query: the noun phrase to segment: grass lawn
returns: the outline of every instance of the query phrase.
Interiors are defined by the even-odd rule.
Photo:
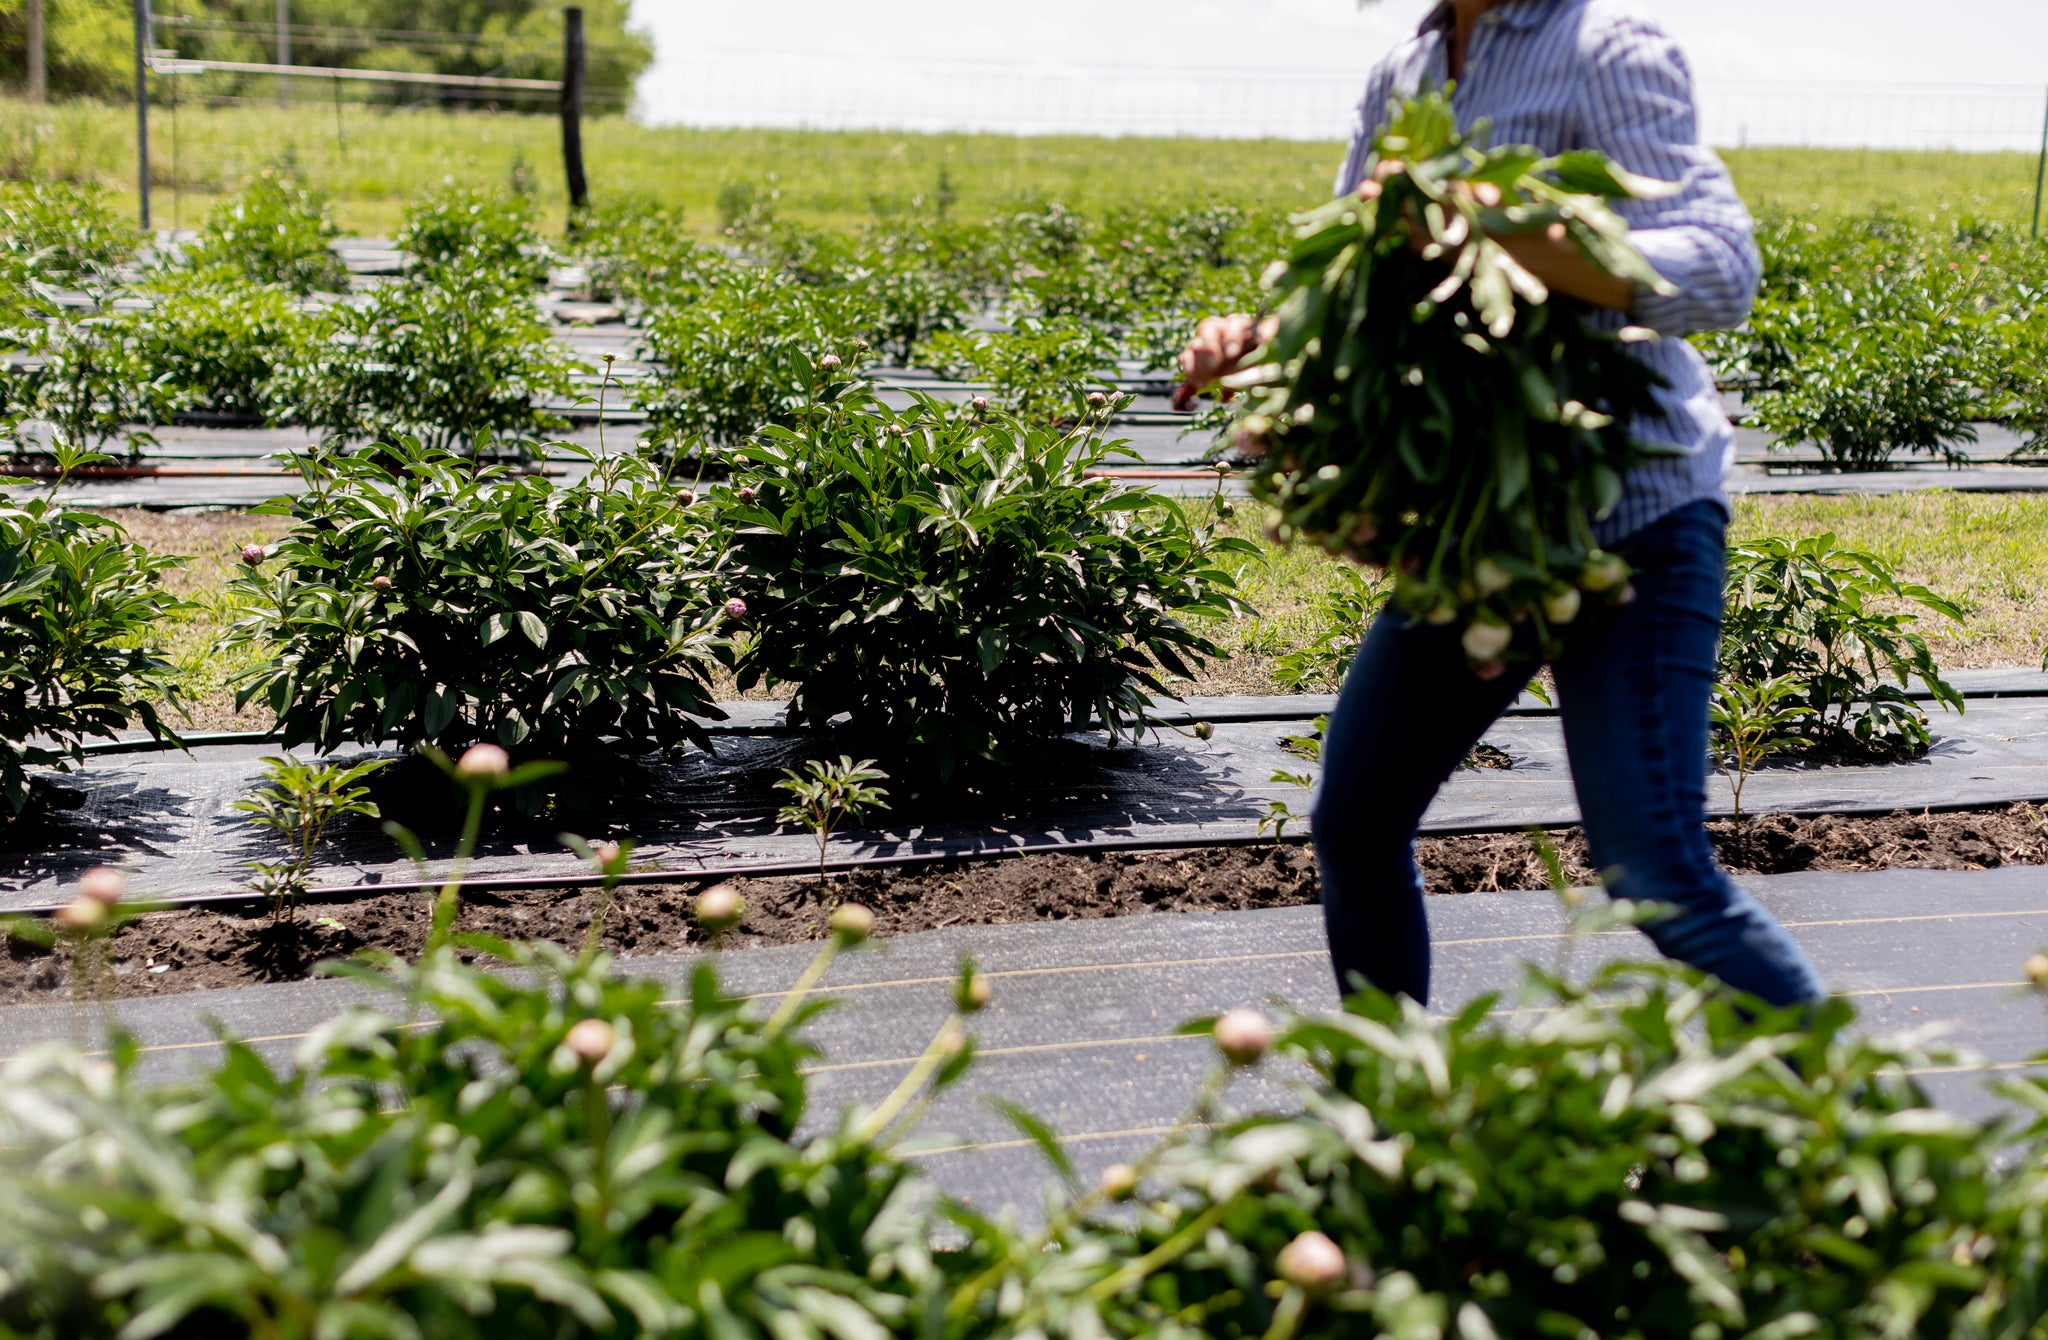
[[[717,196],[727,184],[775,182],[790,220],[844,228],[935,195],[943,167],[959,214],[972,220],[1026,201],[1056,200],[1089,211],[1121,205],[1218,199],[1277,210],[1312,204],[1324,195],[1343,149],[1336,143],[830,131],[651,128],[616,115],[590,118],[584,132],[594,200],[651,199],[682,207],[692,230],[707,234],[718,226]],[[558,124],[551,116],[342,107],[339,127],[333,107],[309,103],[293,107],[180,108],[174,129],[168,107],[153,111],[153,174],[158,224],[199,222],[211,197],[235,188],[256,169],[288,156],[334,200],[343,227],[364,234],[388,234],[408,197],[448,175],[478,185],[504,185],[521,172],[555,227],[563,219]],[[1747,149],[1725,154],[1752,205],[1832,215],[1887,207],[2025,222],[2032,207],[2033,155],[1849,150]],[[131,108],[84,101],[37,107],[0,96],[0,176],[101,181],[134,209],[134,128]]]
[[[2048,496],[1928,492],[1851,498],[1776,496],[1746,498],[1737,505],[1734,538],[1835,532],[1842,544],[1876,553],[1895,563],[1904,578],[1960,599],[1970,614],[1959,626],[1930,616],[1920,624],[1944,667],[2036,666],[2048,641],[2048,595],[2039,576],[2048,572]],[[233,711],[231,680],[256,659],[248,652],[227,656],[218,650],[219,633],[239,615],[225,585],[244,543],[273,539],[283,528],[282,519],[235,513],[162,514],[108,511],[149,548],[190,560],[172,579],[172,589],[197,605],[168,630],[167,643],[196,730],[262,730],[270,721],[260,706],[238,715]],[[1242,563],[1237,574],[1241,592],[1259,613],[1202,629],[1228,654],[1182,690],[1210,694],[1266,694],[1280,691],[1273,678],[1277,658],[1313,639],[1325,623],[1319,602],[1339,589],[1339,561],[1310,548],[1277,548],[1264,543],[1256,508],[1241,505],[1225,524],[1229,532],[1258,542],[1264,557]]]

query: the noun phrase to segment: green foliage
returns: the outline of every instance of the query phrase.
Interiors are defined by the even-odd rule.
[[[928,1251],[907,1233],[912,1168],[850,1114],[796,1134],[806,1116],[804,1066],[816,1053],[793,1035],[818,1006],[768,1024],[698,967],[680,1001],[656,981],[618,979],[605,955],[572,960],[551,945],[465,945],[517,971],[493,974],[463,965],[453,945],[351,974],[391,995],[391,1013],[356,1007],[319,1027],[286,1066],[235,1040],[217,1065],[190,1081],[148,1089],[134,1074],[139,1048],[123,1037],[108,1062],[59,1051],[16,1062],[0,1103],[12,1204],[0,1227],[0,1326],[25,1337],[166,1333],[298,1340],[345,1335],[542,1338],[594,1334],[866,1340],[899,1331],[910,1306],[903,1265],[929,1267]]]
[[[2022,1335],[2034,1309],[2008,1291],[2028,1179],[1998,1173],[2003,1133],[1936,1112],[1904,1073],[1928,1060],[1910,1044],[1861,1036],[1843,1000],[1811,1012],[1756,1010],[1668,966],[1613,965],[1585,991],[1534,971],[1530,1016],[1493,1017],[1498,1000],[1484,997],[1442,1021],[1413,1003],[1364,994],[1333,1016],[1300,1018],[1282,1030],[1276,1050],[1305,1069],[1304,1115],[1226,1120],[1143,1167],[1152,1188],[1130,1230],[1073,1231],[1058,1250],[1012,1256],[1014,1273],[1034,1284],[984,1296],[1041,1307],[1052,1293],[1090,1300],[1106,1335],[1461,1337],[1759,1335],[1848,1337]],[[1286,1246],[1313,1230],[1342,1248],[1334,1280],[1307,1289],[1287,1277]],[[1112,1289],[1103,1276],[1110,1263],[1128,1263]]]
[[[1356,655],[1372,619],[1384,608],[1389,595],[1389,582],[1382,574],[1348,564],[1338,567],[1339,585],[1335,590],[1318,594],[1313,606],[1318,628],[1305,644],[1280,656],[1275,672],[1275,682],[1292,692],[1311,687],[1336,688]]]
[[[184,605],[163,590],[162,573],[179,565],[176,559],[154,556],[129,540],[116,522],[61,506],[42,496],[25,497],[0,493],[0,812],[19,816],[30,799],[27,767],[59,766],[81,758],[84,740],[113,737],[131,722],[139,722],[155,739],[176,742],[176,735],[160,718],[157,703],[175,700],[168,682],[171,667],[148,642],[160,624]]]
[[[116,216],[108,204],[105,191],[95,186],[39,181],[0,185],[0,253],[29,260],[35,273],[49,277],[75,277],[105,270],[133,257],[138,236],[127,220]]]
[[[408,206],[394,244],[406,253],[414,272],[428,274],[487,272],[503,276],[509,288],[516,283],[538,283],[546,278],[548,253],[535,227],[529,202],[518,194],[484,192],[459,184],[451,178]]]
[[[48,322],[28,328],[30,361],[7,376],[6,432],[17,450],[98,455],[100,448],[119,436],[135,455],[152,436],[134,425],[162,422],[179,408],[180,398],[165,373],[145,365],[138,349],[138,321],[112,308],[111,290],[96,290],[92,309],[50,305]]]
[[[250,283],[278,286],[296,295],[318,292],[345,293],[349,288],[349,274],[330,244],[341,234],[330,218],[326,202],[306,188],[294,174],[268,168],[255,176],[240,192],[214,205],[188,254],[196,267],[228,269]]]
[[[1900,582],[1889,563],[1874,555],[1837,547],[1833,533],[1792,540],[1775,537],[1733,546],[1729,552],[1727,604],[1720,658],[1721,680],[1750,686],[1780,679],[1797,686],[1797,728],[1820,746],[1833,750],[1919,753],[1930,743],[1925,716],[1906,691],[1916,679],[1945,707],[1963,711],[1962,695],[1943,679],[1923,636],[1912,628],[1918,616],[1899,607],[1912,606],[1960,622],[1965,612],[1954,602],[1919,585]]]
[[[261,760],[265,781],[230,807],[251,817],[246,822],[279,836],[288,846],[288,855],[281,861],[251,863],[252,885],[267,898],[273,920],[293,915],[298,897],[305,892],[322,835],[335,820],[350,817],[381,817],[363,780],[391,763],[392,759],[374,759],[350,765],[301,761],[289,756],[272,756]]]
[[[159,422],[188,410],[272,420],[290,418],[292,407],[279,401],[280,383],[298,372],[317,322],[301,312],[286,288],[252,284],[219,270],[198,272],[167,271],[154,275],[139,292],[152,306],[115,312],[111,319],[122,331],[125,361],[148,374],[155,389],[149,402],[135,407]]]
[[[1748,777],[1770,756],[1809,743],[1795,732],[1813,709],[1799,701],[1804,686],[1797,680],[1780,677],[1753,684],[1724,680],[1716,683],[1709,711],[1717,763],[1730,780],[1734,821],[1739,824],[1743,821],[1742,798]]]
[[[564,486],[502,467],[482,467],[402,438],[381,457],[327,456],[301,462],[309,488],[288,505],[294,523],[263,567],[244,570],[235,590],[258,611],[234,626],[229,643],[275,647],[273,659],[250,672],[238,687],[237,704],[261,699],[276,713],[285,745],[311,742],[323,750],[359,740],[457,745],[487,739],[528,752],[575,759],[600,754],[611,740],[635,752],[704,737],[694,717],[716,717],[708,680],[722,642],[707,586],[719,556],[691,501],[645,460],[617,455],[598,463],[584,480]]]
[[[1012,332],[942,333],[927,339],[919,348],[918,359],[948,377],[988,385],[991,404],[1033,422],[1072,423],[1084,421],[1091,412],[1089,394],[1114,392],[1114,383],[1103,374],[1113,369],[1118,350],[1115,341],[1099,327],[1063,315],[1047,320],[1027,318]]]
[[[416,437],[437,450],[476,449],[497,438],[522,451],[531,449],[539,435],[561,424],[558,417],[534,405],[537,399],[567,396],[577,361],[559,344],[520,285],[495,270],[452,265],[376,289],[365,304],[329,308],[318,339],[280,382],[279,395],[304,423],[324,430],[332,439]]]
[[[1009,763],[1018,751],[1067,729],[1095,725],[1120,735],[1141,721],[1160,669],[1179,675],[1217,648],[1180,622],[1183,615],[1227,616],[1240,608],[1220,559],[1252,548],[1195,527],[1179,504],[1083,475],[1118,449],[1092,428],[1065,434],[1002,416],[955,415],[927,401],[899,414],[869,399],[835,408],[801,432],[775,428],[733,454],[733,487],[717,495],[733,534],[726,584],[745,601],[752,636],[737,664],[742,689],[761,681],[792,683],[791,721],[820,728],[844,712],[861,747],[945,776],[967,763]]]
[[[1646,458],[1628,424],[1651,407],[1655,374],[1512,260],[1494,235],[1560,224],[1590,266],[1653,290],[1667,284],[1628,244],[1626,226],[1607,202],[1658,189],[1586,151],[1547,158],[1528,148],[1483,148],[1459,135],[1447,97],[1434,92],[1405,105],[1377,144],[1383,161],[1406,163],[1372,200],[1350,194],[1296,217],[1293,245],[1268,273],[1273,329],[1246,369],[1225,382],[1251,393],[1236,433],[1239,449],[1259,457],[1251,490],[1275,509],[1282,538],[1305,537],[1399,574],[1392,599],[1411,615],[1466,623],[1465,651],[1474,664],[1495,666],[1509,649],[1509,626],[1526,621],[1546,649],[1578,609],[1578,589],[1619,596],[1627,566],[1595,546],[1592,524],[1619,501],[1624,473]]]
[[[453,74],[560,79],[563,43],[560,7],[531,0],[432,0],[424,5],[390,0],[292,0],[293,60],[301,64]],[[155,38],[184,56],[250,62],[275,60],[273,29],[276,13],[272,0],[212,0],[191,10],[199,23],[158,25]],[[599,106],[629,101],[634,81],[653,59],[652,41],[631,25],[628,0],[585,0],[586,74],[589,95]],[[212,74],[200,85],[207,93],[237,95],[259,105],[275,96],[276,81],[267,77]],[[402,104],[416,103],[420,92],[399,87],[349,84],[340,96]],[[505,104],[508,110],[553,111],[552,99],[518,99]],[[301,81],[301,101],[317,104],[332,91]],[[72,0],[72,5],[106,5],[125,23],[128,12],[115,0]],[[132,70],[132,45],[127,66],[115,65],[116,74]],[[104,91],[120,97],[126,90],[117,85]]]
[[[1823,229],[1809,222],[1777,221],[1760,238],[1766,259],[1765,285],[1744,329],[1705,336],[1701,340],[1722,379],[1744,387],[1756,422],[1770,433],[1775,448],[1813,443],[1833,467],[1852,470],[1881,469],[1897,451],[1919,452],[1954,461],[1976,436],[1971,420],[1987,414],[2019,365],[2000,317],[2016,297],[2013,266],[2026,267],[2023,247],[2005,239],[1995,244],[1965,227],[1945,236],[1886,213]]]
[[[730,446],[768,428],[793,426],[810,406],[846,392],[847,380],[871,355],[860,333],[862,314],[842,295],[808,286],[768,268],[729,266],[703,283],[689,286],[650,313],[645,330],[646,347],[658,366],[636,389],[636,403],[648,413],[652,437],[668,452],[699,438]]]
[[[844,754],[836,761],[808,760],[803,770],[785,769],[783,779],[773,785],[792,799],[778,811],[777,822],[809,829],[818,844],[821,881],[830,835],[844,822],[861,820],[870,809],[888,809],[887,790],[872,783],[888,780],[888,774],[874,766],[875,760],[868,758],[857,763]]]

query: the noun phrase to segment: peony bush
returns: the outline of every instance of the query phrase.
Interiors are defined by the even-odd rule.
[[[255,612],[230,629],[230,645],[253,643],[273,652],[238,685],[238,704],[261,700],[276,713],[284,745],[386,741],[454,748],[484,739],[524,752],[577,759],[613,747],[637,752],[703,738],[701,719],[719,717],[709,689],[729,622],[712,589],[720,555],[706,512],[647,461],[626,454],[605,458],[583,481],[565,485],[503,466],[484,466],[401,438],[377,458],[333,453],[299,459],[308,491],[270,507],[295,523],[272,548],[245,553],[234,590]]]
[[[1059,732],[1093,727],[1121,735],[1139,727],[1164,675],[1187,675],[1217,648],[1181,620],[1190,615],[1225,616],[1241,608],[1223,560],[1252,548],[1198,526],[1178,502],[1124,489],[1087,473],[1120,450],[1104,437],[1098,413],[1072,432],[1037,426],[985,409],[921,401],[899,413],[866,395],[852,393],[799,430],[774,428],[732,453],[733,480],[713,495],[732,538],[721,582],[745,607],[746,636],[735,662],[740,685],[790,684],[789,720],[846,736],[851,750],[879,757],[895,771],[937,777],[1014,761]]]

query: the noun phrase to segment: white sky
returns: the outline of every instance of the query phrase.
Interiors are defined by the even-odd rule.
[[[652,121],[848,124],[1024,116],[997,101],[972,114],[962,102],[1025,78],[1082,80],[1110,102],[1090,103],[1085,114],[1115,122],[1114,91],[1128,85],[1133,101],[1157,103],[1174,71],[1196,82],[1235,70],[1234,85],[1300,83],[1355,87],[1375,57],[1413,28],[1429,0],[1389,0],[1360,9],[1352,0],[1045,0],[1007,7],[980,0],[758,0],[748,5],[687,0],[634,0],[635,21],[656,39],[656,62],[640,87],[640,114]],[[1813,81],[1871,85],[1843,95],[1857,104],[1824,133],[1883,141],[1895,132],[1877,129],[1903,97],[1917,102],[1920,130],[1937,123],[1967,147],[1993,147],[1984,137],[2013,138],[2030,122],[2037,137],[2048,70],[2048,2],[2024,0],[1634,0],[1669,26],[1688,50],[1703,90],[1710,136],[1816,134],[1784,108],[1784,97]],[[1896,83],[2005,86],[1961,105],[1924,91],[1881,88]],[[883,112],[877,106],[913,92],[922,100]],[[1779,86],[1778,102],[1765,105],[1757,80]]]

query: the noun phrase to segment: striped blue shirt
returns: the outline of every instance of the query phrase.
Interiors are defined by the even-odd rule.
[[[1694,331],[1738,326],[1748,314],[1762,270],[1749,215],[1718,156],[1700,143],[1690,73],[1679,47],[1656,23],[1618,0],[1508,0],[1479,19],[1453,99],[1460,125],[1490,118],[1493,144],[1528,144],[1547,154],[1582,148],[1597,150],[1630,171],[1681,185],[1676,194],[1661,200],[1620,202],[1637,248],[1676,289],[1669,296],[1639,291],[1630,314],[1601,312],[1597,320],[1611,328],[1636,323],[1668,338],[1631,347],[1670,384],[1658,394],[1662,413],[1636,421],[1636,438],[1681,453],[1653,460],[1630,474],[1618,507],[1595,527],[1600,542],[1608,545],[1688,503],[1712,499],[1727,509],[1724,481],[1732,461],[1734,436],[1703,358],[1681,337]],[[1341,195],[1365,177],[1390,102],[1447,82],[1452,28],[1450,5],[1443,4],[1374,68],[1359,108],[1352,144],[1335,187]]]

